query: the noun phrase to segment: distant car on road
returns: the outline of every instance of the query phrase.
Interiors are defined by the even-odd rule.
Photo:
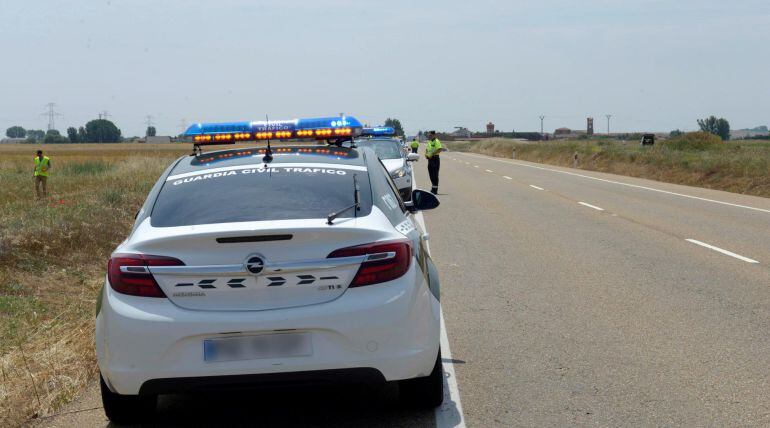
[[[317,136],[336,145],[241,148],[183,156],[172,163],[152,188],[127,239],[112,252],[97,309],[96,348],[105,413],[116,424],[142,420],[154,412],[158,395],[282,383],[399,382],[400,399],[411,406],[436,407],[443,401],[443,373],[439,346],[440,314],[438,275],[426,247],[427,235],[413,214],[439,205],[436,196],[416,189],[410,202],[403,202],[393,181],[374,151],[366,147],[344,147],[361,125],[353,117],[286,121],[194,125],[186,133],[198,145],[255,139]]]
[[[384,165],[397,186],[401,198],[405,201],[411,200],[414,180],[413,177],[413,169],[411,163],[419,160],[419,155],[412,153],[408,153],[401,142],[395,138],[385,137],[374,137],[372,138],[364,138],[356,140],[356,145],[360,147],[369,147],[373,149]]]

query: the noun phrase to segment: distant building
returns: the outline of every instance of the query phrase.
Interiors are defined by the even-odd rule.
[[[169,136],[147,136],[143,141],[139,141],[142,142],[150,144],[164,144],[171,143],[171,137]]]
[[[567,135],[572,134],[572,130],[569,128],[564,127],[560,128],[557,128],[554,132],[554,136]]]
[[[750,129],[741,129],[731,130],[730,135],[730,139],[742,139],[761,136],[766,136],[770,135],[770,133],[767,126],[760,126]]]
[[[471,133],[467,128],[463,127],[456,127],[455,126],[456,130],[450,134],[448,134],[456,138],[469,138],[471,137]]]
[[[594,120],[592,117],[588,117],[587,120],[587,129],[586,131],[587,135],[592,136],[594,133]]]
[[[4,139],[0,139],[0,144],[5,144],[24,143],[26,140],[26,138],[2,138]]]
[[[490,120],[490,122],[486,124],[486,132],[491,134],[495,132],[495,126]]]

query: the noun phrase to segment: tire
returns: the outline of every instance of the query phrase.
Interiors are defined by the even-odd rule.
[[[399,398],[401,403],[408,407],[423,409],[431,409],[437,407],[442,404],[444,397],[444,377],[440,350],[433,369],[429,376],[419,378],[403,380],[399,382]]]
[[[102,401],[105,413],[109,420],[118,424],[131,424],[150,420],[155,413],[157,400],[157,396],[153,395],[146,396],[132,395],[120,395],[109,390],[100,374],[100,384]]]

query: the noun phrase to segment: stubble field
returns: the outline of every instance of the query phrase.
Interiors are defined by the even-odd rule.
[[[102,285],[109,253],[127,236],[135,215],[158,176],[174,159],[191,151],[191,146],[184,144],[149,145],[141,144],[75,144],[71,145],[0,145],[0,426],[17,426],[32,418],[50,416],[96,374],[93,335],[96,299]],[[40,147],[51,159],[52,167],[48,184],[49,196],[41,201],[36,198],[33,177],[33,158]]]

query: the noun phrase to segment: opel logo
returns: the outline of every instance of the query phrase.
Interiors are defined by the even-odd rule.
[[[258,256],[252,256],[247,259],[245,266],[247,270],[251,273],[256,275],[262,272],[264,267],[264,263],[263,259]]]

